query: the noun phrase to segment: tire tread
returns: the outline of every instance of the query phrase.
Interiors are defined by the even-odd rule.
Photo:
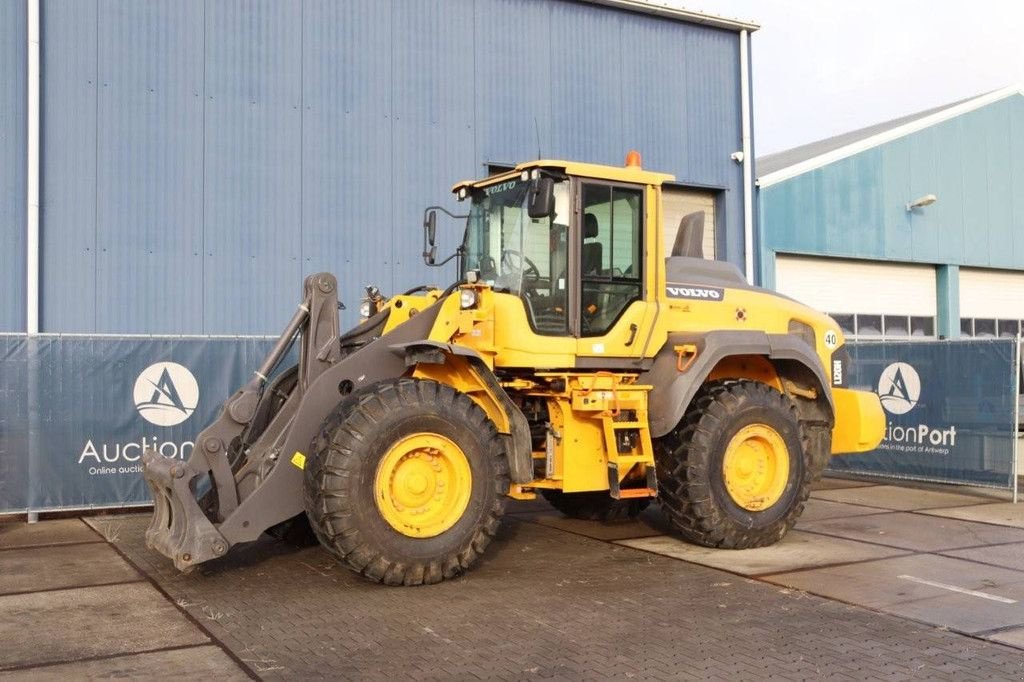
[[[461,575],[480,558],[498,529],[504,511],[509,479],[508,464],[501,439],[493,423],[469,397],[446,385],[431,381],[404,378],[381,382],[343,401],[326,421],[313,443],[305,472],[304,500],[311,527],[320,543],[347,567],[370,580],[391,585],[415,585],[435,583]],[[403,408],[414,408],[419,405],[433,405],[466,428],[483,435],[486,456],[492,457],[496,491],[500,491],[469,539],[453,551],[434,560],[406,560],[388,557],[367,538],[363,529],[359,527],[353,506],[356,502],[349,493],[359,470],[354,444],[362,445],[369,441],[375,429],[391,411]]]
[[[700,545],[717,548],[744,549],[771,545],[781,539],[797,521],[809,496],[811,482],[821,475],[828,458],[812,451],[807,425],[800,421],[797,407],[789,397],[762,383],[749,380],[728,380],[707,383],[693,400],[677,427],[655,443],[660,504],[670,524],[683,538]],[[797,425],[803,460],[803,475],[797,483],[798,489],[791,506],[780,520],[761,528],[745,527],[727,515],[715,499],[711,485],[715,453],[712,449],[716,434],[732,413],[750,402],[778,409]]]

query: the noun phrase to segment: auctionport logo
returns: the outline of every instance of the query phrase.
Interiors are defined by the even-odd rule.
[[[895,362],[884,369],[880,377],[877,392],[883,407],[887,412],[897,415],[905,414],[914,408],[919,401],[921,390],[921,384],[919,375],[911,365],[903,362]]]
[[[198,383],[192,373],[184,366],[171,362],[158,362],[147,367],[138,377],[134,386],[133,395],[135,406],[141,416],[147,421],[158,426],[172,426],[182,423],[192,415],[198,405],[199,395]]]

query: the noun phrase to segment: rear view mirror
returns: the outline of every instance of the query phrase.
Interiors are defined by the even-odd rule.
[[[551,217],[554,207],[554,180],[549,177],[540,177],[533,180],[529,190],[527,199],[528,207],[528,214],[531,219],[541,219]]]
[[[431,265],[435,264],[437,248],[435,244],[436,236],[436,210],[431,209],[426,212],[423,226],[424,228],[424,249],[422,255],[426,264]]]
[[[423,227],[423,249],[422,256],[427,266],[441,267],[462,253],[462,247],[458,246],[455,253],[440,262],[436,261],[437,253],[436,239],[437,221],[437,212],[439,211],[455,219],[465,219],[469,215],[456,215],[441,206],[429,206],[424,210]]]
[[[436,210],[432,210],[428,212],[427,217],[426,224],[428,244],[432,246],[435,244],[436,234]]]

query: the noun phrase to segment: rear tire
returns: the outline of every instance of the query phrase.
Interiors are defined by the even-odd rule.
[[[707,547],[742,549],[771,545],[780,540],[799,518],[808,495],[810,483],[820,465],[808,452],[795,404],[779,391],[753,380],[710,383],[696,396],[675,430],[655,442],[660,503],[672,527],[686,539]]]
[[[558,490],[540,489],[542,496],[557,510],[567,517],[584,520],[607,522],[620,521],[632,519],[639,515],[650,503],[650,498],[615,500],[605,491],[568,493]]]
[[[396,585],[432,584],[461,575],[483,554],[498,528],[509,484],[509,470],[502,442],[492,422],[467,395],[433,381],[403,379],[381,382],[346,400],[324,425],[312,448],[313,456],[305,469],[305,505],[311,526],[324,547],[350,569],[375,582]]]

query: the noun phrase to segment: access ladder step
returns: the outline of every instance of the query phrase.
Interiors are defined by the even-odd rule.
[[[619,490],[617,499],[631,499],[655,497],[657,494],[657,489],[646,488],[628,488]]]
[[[614,499],[624,499],[653,497],[657,495],[657,484],[656,471],[653,464],[646,465],[643,485],[636,487],[622,487],[618,467],[613,461],[608,463],[608,474],[609,494]]]

